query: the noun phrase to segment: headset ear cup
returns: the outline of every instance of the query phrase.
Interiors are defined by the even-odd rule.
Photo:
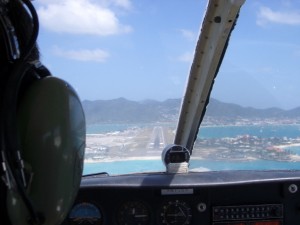
[[[47,77],[33,83],[24,94],[17,112],[18,116],[19,135],[21,140],[21,153],[25,162],[25,169],[32,174],[32,181],[30,182],[26,191],[34,206],[38,213],[42,213],[45,220],[45,224],[60,224],[67,214],[77,194],[82,176],[85,144],[85,118],[81,103],[73,88],[64,81],[54,77]],[[7,200],[8,211],[13,224],[24,224],[25,218],[20,218],[20,215],[29,216],[22,203],[14,193],[9,193]]]

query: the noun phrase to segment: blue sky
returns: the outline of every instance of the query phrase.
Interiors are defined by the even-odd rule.
[[[201,24],[207,2],[203,0],[87,0],[40,0],[34,2],[40,18],[40,25],[39,44],[42,55],[42,62],[50,69],[53,74],[66,80],[75,88],[82,100],[111,99],[122,97],[132,100],[143,100],[147,99],[164,100],[170,98],[179,98],[183,96],[184,90]],[[300,0],[280,0],[276,1],[264,0],[247,0],[242,8],[238,22],[232,34],[231,40],[211,96],[223,101],[261,108],[278,107],[288,109],[300,106],[300,4]]]

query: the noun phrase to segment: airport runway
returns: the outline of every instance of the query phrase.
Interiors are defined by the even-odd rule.
[[[163,130],[164,129],[160,126],[155,126],[152,131],[152,133],[149,141],[147,145],[147,149],[151,149],[157,151],[157,150],[161,151],[165,146],[166,145],[165,138]],[[148,151],[149,153],[149,150]]]

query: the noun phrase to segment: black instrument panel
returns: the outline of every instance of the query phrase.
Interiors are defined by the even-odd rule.
[[[225,171],[221,172],[207,172],[183,174],[166,174],[162,173],[144,174],[136,174],[117,176],[106,176],[96,175],[83,178],[78,196],[70,213],[64,224],[131,225],[186,225],[191,224],[202,225],[293,225],[300,222],[300,172],[296,171]]]

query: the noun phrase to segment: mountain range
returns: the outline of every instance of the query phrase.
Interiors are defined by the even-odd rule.
[[[88,124],[99,123],[112,123],[149,122],[154,122],[158,121],[160,122],[173,121],[177,120],[181,104],[181,99],[170,99],[163,101],[148,100],[142,101],[133,101],[122,98],[110,100],[98,100],[92,101],[86,100],[82,102]],[[230,103],[225,103],[215,99],[211,98],[206,111],[207,116],[214,117],[215,119],[220,118],[226,118],[230,119],[239,118],[245,118],[249,119],[254,118],[295,118],[300,116],[300,107],[290,110],[285,110],[278,108],[257,109],[252,107],[243,107],[239,105]]]

